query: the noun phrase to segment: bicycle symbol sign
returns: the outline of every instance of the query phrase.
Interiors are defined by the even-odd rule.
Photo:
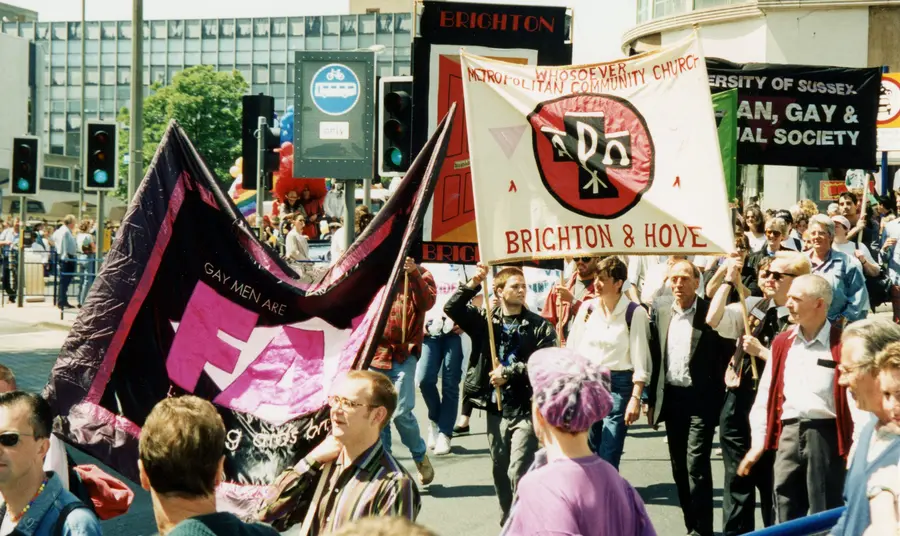
[[[319,69],[313,77],[310,87],[310,93],[314,104],[320,111],[328,115],[335,116],[343,115],[352,110],[359,100],[360,94],[360,84],[357,76],[350,68],[341,64],[328,64]]]

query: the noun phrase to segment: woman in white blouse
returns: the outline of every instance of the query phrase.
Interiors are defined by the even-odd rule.
[[[573,323],[566,346],[611,370],[611,393],[613,397],[613,409],[604,420],[595,423],[590,430],[589,441],[592,450],[618,470],[628,426],[637,421],[641,413],[641,394],[645,383],[649,380],[652,366],[649,345],[649,317],[644,309],[623,295],[622,288],[627,276],[627,266],[617,257],[611,256],[599,261],[595,283],[595,291],[598,296],[582,304]]]

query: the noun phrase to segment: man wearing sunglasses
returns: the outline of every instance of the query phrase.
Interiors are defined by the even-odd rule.
[[[810,273],[810,263],[804,255],[796,252],[778,252],[774,258],[766,257],[760,261],[758,283],[764,297],[746,297],[746,303],[752,335],[745,335],[744,316],[739,302],[726,306],[730,292],[740,281],[740,271],[737,265],[730,266],[725,277],[725,283],[718,289],[711,302],[706,320],[723,338],[740,340],[726,372],[725,381],[727,389],[720,417],[720,443],[723,453],[724,470],[723,501],[723,533],[728,536],[752,532],[755,528],[756,488],[759,492],[763,525],[769,526],[775,523],[772,493],[774,455],[768,454],[754,465],[751,474],[742,477],[737,475],[738,465],[750,449],[751,435],[749,421],[749,414],[756,395],[756,386],[751,359],[756,359],[757,374],[764,370],[772,340],[788,326],[787,296],[791,283],[796,276]]]
[[[50,447],[49,439],[52,428],[52,411],[48,403],[40,396],[20,391],[12,391],[0,394],[0,491],[4,504],[0,510],[0,534],[25,534],[33,536],[48,536],[56,534],[101,535],[102,531],[99,522],[92,512],[74,495],[65,489],[59,477],[53,472],[45,472],[43,468],[44,460]]]
[[[594,282],[597,274],[598,258],[584,256],[574,258],[576,270],[565,285],[559,284],[549,293],[541,315],[557,328],[557,333],[562,336],[561,345],[567,336],[572,323],[582,303],[596,297]]]
[[[766,451],[774,452],[774,489],[777,520],[783,522],[841,506],[847,456],[850,450],[854,425],[849,406],[846,388],[840,384],[841,326],[827,320],[834,291],[826,279],[816,274],[795,277],[788,292],[789,321],[795,325],[775,337],[767,365],[760,378],[758,393],[750,412],[751,447],[738,469],[738,474],[745,477]]]
[[[397,406],[397,391],[390,379],[382,373],[364,370],[353,370],[337,381],[329,395],[331,433],[293,468],[299,475],[300,494],[303,500],[289,516],[294,523],[311,514],[309,536],[330,533],[358,519],[371,516],[396,516],[415,521],[421,507],[420,493],[409,473],[384,447],[381,438],[381,431],[390,424],[392,415]],[[325,481],[319,493],[321,497],[310,512],[310,502],[321,478]],[[262,516],[262,521],[273,522],[282,531],[278,520]],[[271,497],[267,497],[266,504],[271,503]]]

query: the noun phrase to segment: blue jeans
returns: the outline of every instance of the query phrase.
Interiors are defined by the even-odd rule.
[[[624,414],[631,396],[633,385],[633,371],[611,371],[611,393],[613,401],[612,410],[604,419],[593,424],[590,430],[588,441],[591,450],[618,470],[627,431],[624,418]]]
[[[92,254],[88,255],[82,255],[78,257],[84,261],[80,263],[82,271],[82,279],[78,302],[81,306],[85,303],[89,291],[94,281],[95,275],[95,256]]]
[[[463,357],[460,335],[450,333],[436,337],[426,336],[424,339],[422,355],[417,367],[416,380],[428,410],[428,417],[431,422],[437,423],[439,432],[451,438],[457,414],[462,370],[461,366]],[[443,399],[437,387],[438,374],[442,374],[441,387]]]
[[[426,445],[421,436],[419,426],[413,412],[415,405],[415,388],[416,356],[410,356],[402,363],[393,362],[391,370],[373,369],[388,376],[396,388],[398,395],[397,406],[392,419],[394,425],[397,429],[403,444],[409,449],[414,461],[418,463],[424,459],[426,452]],[[381,438],[384,448],[391,453],[392,439],[390,426],[385,426],[381,433]]]

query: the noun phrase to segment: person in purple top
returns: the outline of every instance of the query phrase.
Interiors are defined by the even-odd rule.
[[[656,536],[642,500],[633,487],[608,463],[592,452],[588,444],[588,434],[592,424],[603,419],[611,411],[610,372],[570,349],[549,348],[535,352],[528,362],[528,375],[533,389],[532,416],[535,433],[543,447],[528,473],[521,479],[510,517],[501,534],[512,536],[546,535],[615,536]]]

